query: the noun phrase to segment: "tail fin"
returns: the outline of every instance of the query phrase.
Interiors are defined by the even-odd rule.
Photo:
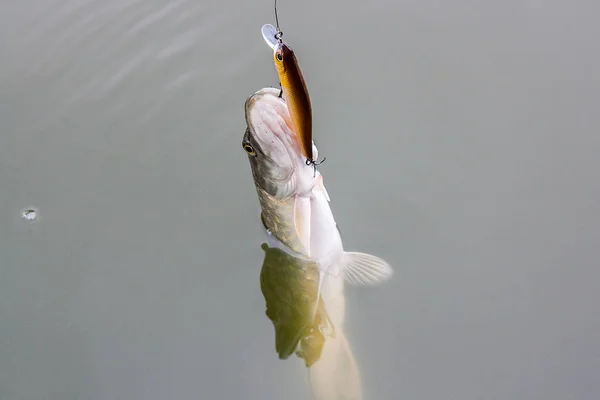
[[[309,383],[314,399],[319,400],[362,400],[363,396],[362,391],[362,387],[359,370],[348,342],[343,331],[337,330],[335,338],[329,338],[325,343],[320,359],[308,369],[308,377]]]

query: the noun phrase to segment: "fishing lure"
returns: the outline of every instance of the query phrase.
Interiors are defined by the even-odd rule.
[[[316,166],[322,163],[324,160],[318,163],[313,159],[312,120],[312,110],[310,98],[304,78],[297,59],[293,50],[282,38],[283,32],[277,28],[270,24],[264,24],[261,30],[263,37],[266,42],[273,50],[273,56],[274,62],[279,78],[282,90],[285,95],[286,102],[289,110],[293,128],[298,137],[303,154],[307,159],[305,164]]]

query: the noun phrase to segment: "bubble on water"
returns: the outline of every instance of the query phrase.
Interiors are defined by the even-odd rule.
[[[38,211],[36,209],[30,208],[22,211],[21,215],[22,217],[23,218],[29,221],[33,221],[37,219],[38,215]]]

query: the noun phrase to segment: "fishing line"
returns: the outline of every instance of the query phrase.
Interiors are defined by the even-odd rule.
[[[277,39],[280,43],[282,40],[283,32],[280,30],[278,18],[277,7],[277,0],[274,0],[274,10],[276,22],[276,26],[277,32],[274,37],[275,37],[276,41]]]
[[[274,12],[275,16],[277,33],[274,36],[276,40],[280,43],[282,43],[283,32],[281,30],[279,24],[277,8],[277,0],[274,0]],[[314,170],[314,176],[316,177],[317,166],[321,165],[326,159],[325,157],[319,162],[312,159],[306,159],[306,166],[313,166]],[[280,92],[278,97],[282,99],[283,89],[280,81]]]
[[[274,12],[275,16],[277,33],[273,37],[280,43],[282,43],[282,39],[283,33],[280,29],[279,25],[277,9],[277,0],[274,0]],[[280,92],[278,96],[280,98],[282,98],[283,93],[283,89],[280,81]]]

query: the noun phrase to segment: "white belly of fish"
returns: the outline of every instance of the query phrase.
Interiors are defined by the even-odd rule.
[[[317,172],[316,182],[310,192],[296,195],[294,199],[294,225],[296,237],[301,244],[302,251],[297,253],[271,236],[268,240],[270,247],[278,247],[296,257],[307,259],[319,263],[322,277],[326,276],[341,277],[345,278],[338,282],[334,279],[336,285],[343,286],[344,279],[351,284],[376,284],[392,277],[393,271],[387,262],[375,256],[358,252],[348,252],[343,249],[342,239],[329,204],[329,197],[323,183],[322,176]]]
[[[340,264],[343,253],[343,243],[337,225],[330,207],[329,200],[327,193],[323,190],[318,190],[316,186],[310,199],[310,206],[311,210],[310,215],[310,257],[321,264],[321,268],[333,272],[335,266]]]

